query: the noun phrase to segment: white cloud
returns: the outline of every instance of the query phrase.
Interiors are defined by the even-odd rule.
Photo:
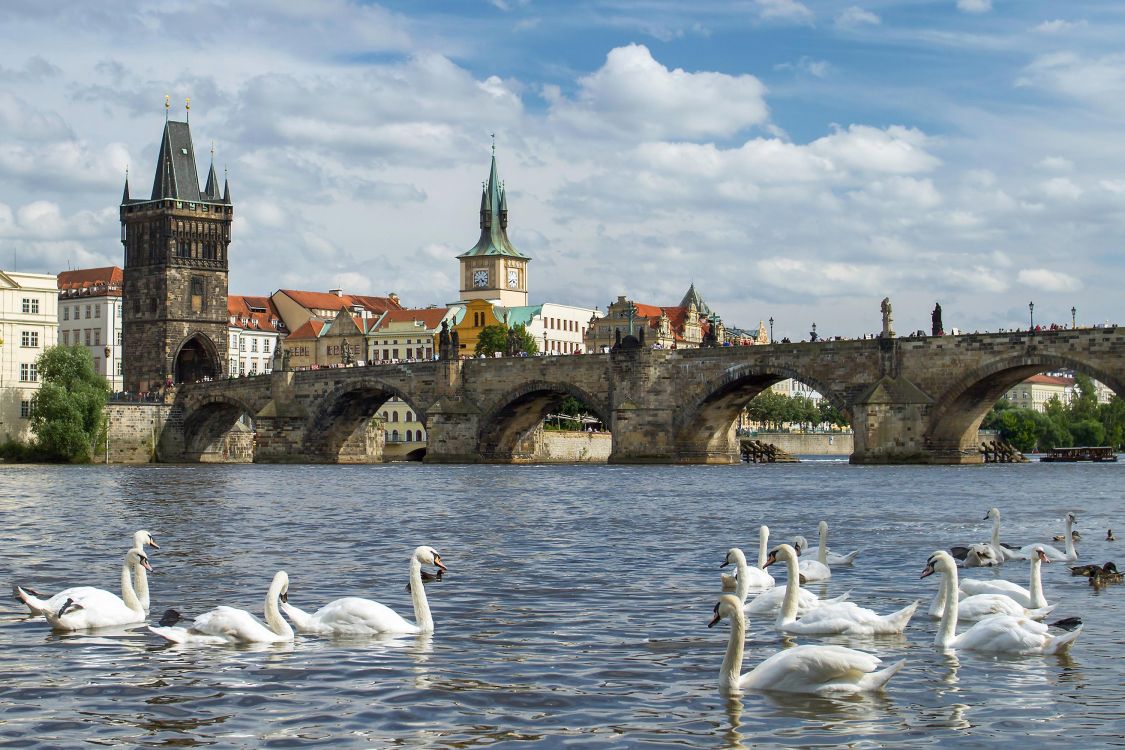
[[[1063,157],[1054,156],[1050,156],[1042,159],[1038,162],[1037,166],[1042,169],[1050,171],[1068,172],[1073,170],[1074,166],[1073,162]]]
[[[898,126],[892,126],[884,130],[864,125],[852,125],[845,129],[838,129],[832,134],[819,139],[810,144],[810,150],[831,160],[836,164],[859,171],[895,173],[904,174],[930,171],[939,165],[939,160],[924,149],[929,139],[920,130]]]
[[[768,120],[768,109],[764,100],[765,86],[751,74],[734,76],[716,72],[687,72],[679,68],[670,70],[653,58],[646,46],[633,44],[611,50],[602,69],[579,79],[579,92],[573,100],[560,96],[554,88],[545,93],[551,100],[550,115],[553,120],[579,131],[598,131],[643,139],[725,137]]]
[[[802,57],[795,63],[781,63],[774,66],[774,70],[795,70],[806,73],[818,78],[823,78],[830,72],[831,66],[827,61],[821,60],[815,60],[808,57]]]
[[[1029,287],[1047,292],[1070,292],[1082,289],[1083,285],[1078,279],[1071,275],[1042,268],[1022,269],[1017,276],[1019,283]]]
[[[1054,19],[1040,23],[1031,30],[1037,33],[1052,34],[1066,32],[1078,27],[1087,25],[1085,21],[1073,22],[1060,19]]]
[[[868,25],[881,25],[881,18],[875,13],[857,6],[850,6],[842,11],[836,16],[835,21],[836,25],[843,28],[853,28]]]
[[[766,20],[788,21],[804,23],[811,22],[814,17],[813,11],[797,0],[755,0],[760,17]]]
[[[1115,111],[1121,111],[1125,95],[1125,53],[1114,53],[1090,59],[1067,51],[1040,56],[1031,63],[1017,80],[1017,85],[1042,88],[1086,101],[1093,105]]]
[[[976,14],[988,12],[992,10],[992,0],[957,0],[957,8],[963,12]]]
[[[1065,200],[1076,200],[1081,197],[1083,193],[1082,189],[1068,178],[1064,177],[1056,177],[1039,184],[1040,190],[1043,195],[1049,198]]]

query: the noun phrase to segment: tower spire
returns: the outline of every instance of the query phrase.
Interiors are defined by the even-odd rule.
[[[130,201],[129,180],[129,169],[127,165],[125,172],[125,181],[122,200],[122,203],[126,203]]]

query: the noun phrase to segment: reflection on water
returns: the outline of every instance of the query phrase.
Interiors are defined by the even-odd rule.
[[[880,468],[821,462],[771,467],[263,467],[0,467],[0,488],[6,509],[0,575],[49,592],[80,583],[117,591],[121,556],[135,530],[146,527],[159,539],[151,582],[154,613],[173,607],[189,618],[220,603],[260,612],[268,580],[279,567],[290,572],[293,596],[313,603],[350,595],[373,598],[412,618],[406,584],[409,552],[420,543],[436,546],[450,570],[444,581],[426,587],[436,626],[434,635],[386,638],[298,636],[293,643],[237,647],[168,645],[139,626],[92,633],[53,634],[6,599],[0,611],[0,743],[40,748],[94,744],[113,747],[299,745],[303,747],[506,747],[530,742],[621,747],[670,745],[705,748],[908,746],[977,747],[1058,742],[1096,748],[1118,742],[1122,599],[1069,576],[1065,566],[1043,566],[1044,586],[1058,618],[1081,614],[1086,629],[1071,654],[1057,657],[998,657],[938,652],[932,645],[937,625],[921,612],[899,636],[810,638],[777,634],[772,616],[749,621],[744,670],[782,649],[805,643],[836,643],[908,662],[884,693],[840,699],[755,692],[724,698],[716,682],[728,634],[705,628],[719,590],[716,562],[731,545],[756,550],[757,526],[765,521],[778,539],[814,534],[818,519],[830,521],[835,549],[862,549],[854,568],[842,568],[812,590],[886,613],[933,593],[916,575],[931,550],[988,537],[983,511],[1001,504],[1006,538],[1046,541],[1068,509],[1088,528],[1109,527],[1120,507],[1120,485],[1112,467],[1000,466],[984,469]],[[1112,546],[1094,539],[1079,544],[1081,559],[1112,559]],[[1026,565],[978,573],[1026,582]]]

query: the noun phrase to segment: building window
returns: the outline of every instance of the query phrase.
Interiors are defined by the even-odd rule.
[[[33,363],[21,363],[20,368],[20,382],[38,382],[37,364]]]
[[[204,279],[201,277],[192,277],[190,284],[190,308],[192,312],[199,313],[205,310],[204,295]]]
[[[120,304],[116,307],[116,316],[119,320],[122,316],[122,308]]]
[[[21,400],[20,407],[20,418],[25,419],[31,418],[30,417],[31,404],[30,400]]]
[[[100,329],[94,329],[94,346],[101,346],[100,333]]]
[[[400,434],[397,429],[392,431],[392,435],[391,440],[392,442],[396,443],[400,442]]]
[[[413,413],[407,410],[404,421],[407,422],[413,422],[414,420]]]
[[[70,331],[65,330],[61,333],[63,333],[63,345],[68,347],[69,343],[69,335]]]
[[[270,342],[267,338],[262,341],[262,350],[265,354],[270,352]]]
[[[258,350],[258,340],[255,338],[251,340],[251,344],[250,351],[256,353]]]
[[[391,413],[391,421],[397,423],[399,420],[399,413],[396,411]]]
[[[23,331],[21,334],[21,346],[25,348],[37,348],[39,345],[39,333],[35,331]]]
[[[119,359],[116,364],[116,372],[117,376],[121,376],[123,373],[123,362]]]
[[[119,329],[116,333],[116,345],[120,347],[122,344],[122,331]]]
[[[239,344],[239,351],[241,352],[245,352],[246,350],[246,340],[241,338],[240,337]]]
[[[95,305],[94,308],[94,318],[100,318],[100,305]]]
[[[85,307],[85,317],[86,319],[90,319],[92,315],[92,307],[89,303]]]
[[[39,313],[39,300],[34,298],[23,298],[21,308],[23,313],[28,313],[35,314]]]
[[[425,440],[424,431],[420,429],[420,430],[417,431],[417,440],[420,442],[424,440]]]
[[[70,320],[70,310],[69,306],[64,305],[62,310],[63,314],[63,320]]]
[[[382,414],[382,418],[384,422],[389,421],[388,412],[383,410]]]

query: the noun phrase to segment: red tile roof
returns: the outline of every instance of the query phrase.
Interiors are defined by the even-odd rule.
[[[79,269],[60,272],[57,278],[57,286],[60,291],[75,294],[82,292],[87,296],[120,296],[123,285],[123,272],[121,268],[116,266],[88,269]]]
[[[248,330],[258,330],[271,332],[278,331],[284,331],[284,325],[277,311],[269,297],[232,295],[228,295],[228,314],[233,320],[228,325]]]
[[[319,339],[321,332],[328,322],[314,318],[308,321],[288,336],[286,340],[305,339]]]
[[[1042,374],[1038,374],[1026,379],[1024,383],[1036,385],[1049,385],[1063,387],[1070,387],[1075,385],[1074,379],[1066,377],[1061,377]]]
[[[373,313],[380,314],[389,310],[401,309],[401,305],[394,298],[343,294],[339,295],[328,292],[316,292],[282,289],[280,292],[285,294],[302,306],[308,309],[337,310],[342,306],[352,307],[357,305],[365,308]]]
[[[428,329],[435,329],[440,326],[442,320],[447,314],[450,308],[440,307],[434,308],[389,310],[379,321],[377,327],[381,328],[390,322],[409,322],[420,321]]]

